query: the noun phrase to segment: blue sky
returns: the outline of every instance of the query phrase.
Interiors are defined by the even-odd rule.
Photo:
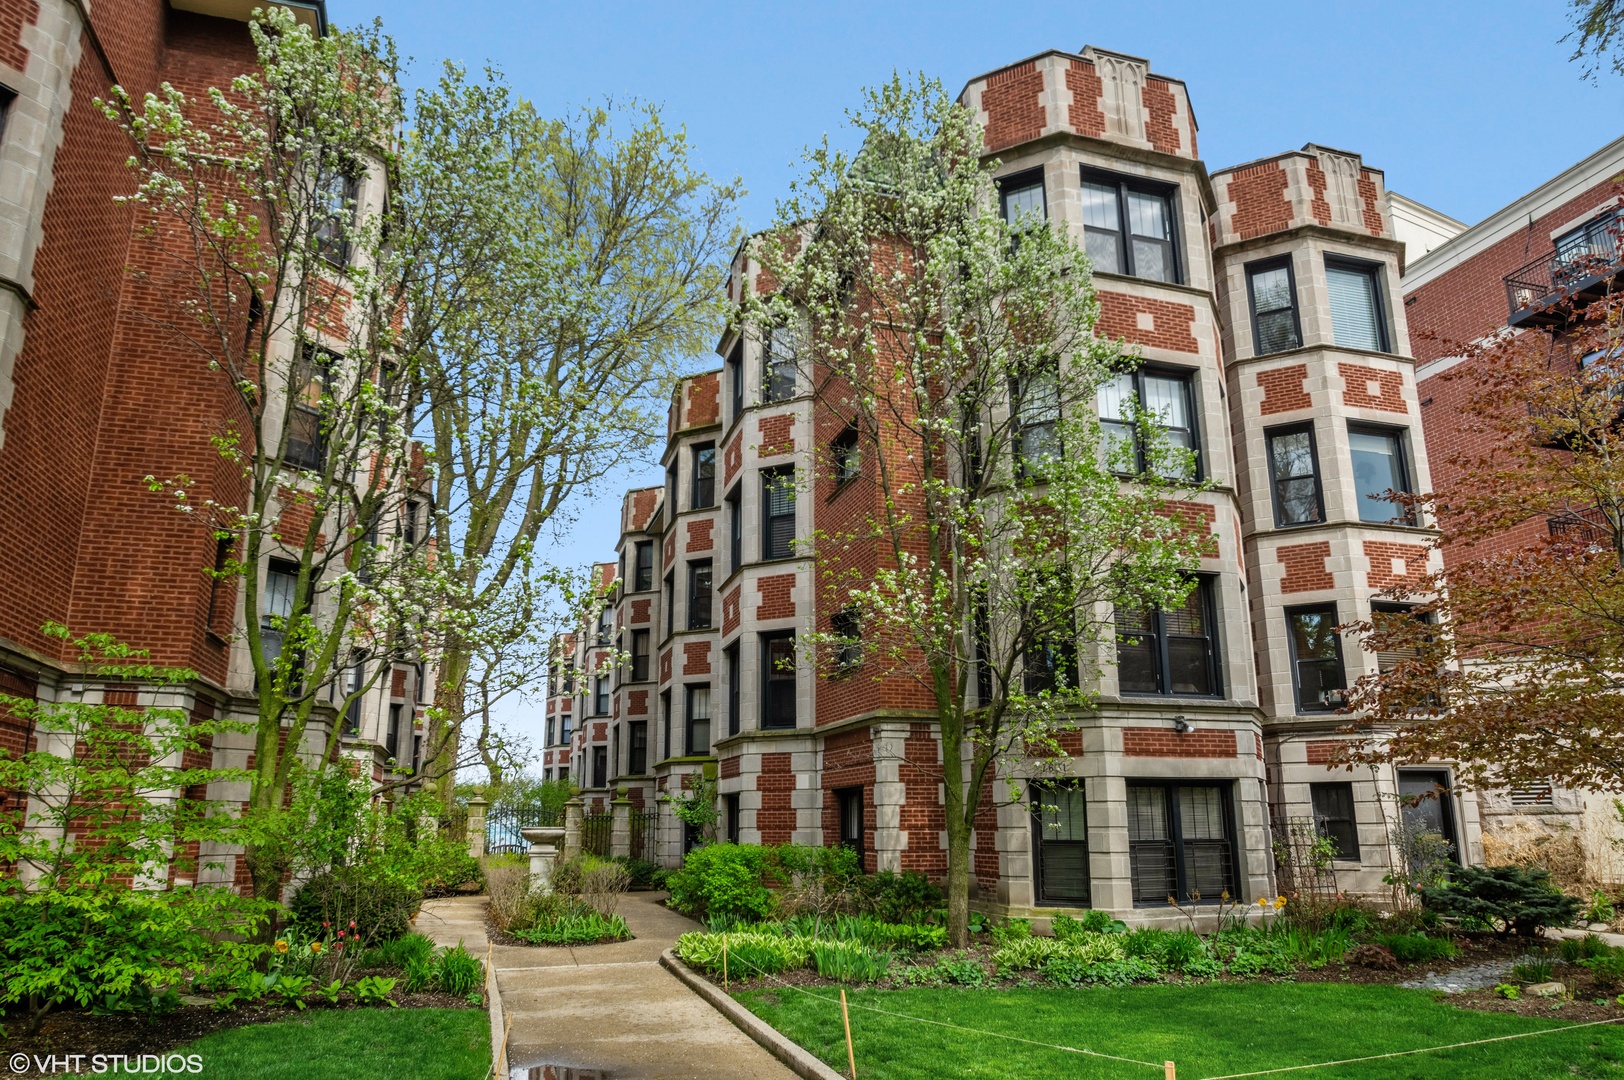
[[[442,57],[477,66],[491,60],[545,113],[608,97],[657,101],[671,122],[685,124],[699,160],[714,177],[741,177],[750,194],[742,209],[747,227],[768,223],[804,146],[837,129],[861,90],[899,70],[935,74],[955,93],[974,75],[1051,48],[1079,50],[1085,43],[1149,58],[1153,71],[1188,83],[1205,159],[1213,169],[1315,142],[1356,152],[1385,172],[1389,187],[1470,224],[1616,137],[1624,120],[1624,78],[1585,84],[1560,39],[1567,29],[1565,0],[1318,4],[1270,3],[933,3],[545,3],[522,0],[328,0],[330,17],[341,26],[381,17],[412,64],[410,82],[432,78]],[[613,543],[619,491],[610,488],[578,503],[576,528],[557,545],[560,562],[606,557]],[[630,468],[625,483],[659,483],[659,469]]]

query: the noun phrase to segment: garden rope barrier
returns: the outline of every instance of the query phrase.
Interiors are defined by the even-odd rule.
[[[1428,1053],[1570,1031],[1595,1026],[1614,1024],[1624,1021],[1622,1017],[1596,1021],[1577,1023],[1559,1027],[1444,1045],[1327,1062],[1282,1067],[1203,1078],[1203,1080],[1239,1080],[1243,1078],[1264,1076],[1297,1071]]]

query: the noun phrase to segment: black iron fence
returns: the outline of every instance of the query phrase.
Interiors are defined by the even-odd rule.
[[[643,811],[633,810],[630,815],[630,857],[651,862],[654,854],[658,823],[658,810],[652,809]]]
[[[486,815],[486,851],[492,854],[525,853],[530,845],[521,834],[522,828],[558,826],[563,823],[562,814],[537,807],[493,807]]]
[[[611,849],[612,827],[612,816],[608,813],[585,814],[582,821],[582,850],[602,858],[609,857]]]
[[[1547,307],[1614,276],[1624,261],[1624,246],[1621,242],[1621,218],[1609,215],[1564,238],[1558,246],[1505,276],[1504,280],[1511,317],[1515,321],[1519,314]]]

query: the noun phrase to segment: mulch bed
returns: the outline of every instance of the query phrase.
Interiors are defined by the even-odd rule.
[[[155,1017],[149,1025],[144,1018],[127,1014],[103,1015],[77,1010],[49,1013],[38,1035],[24,1036],[18,1032],[19,1018],[7,1017],[8,1038],[0,1039],[0,1076],[35,1076],[41,1073],[8,1071],[12,1054],[49,1055],[85,1054],[85,1071],[89,1071],[90,1055],[121,1055],[162,1054],[218,1031],[294,1018],[306,1013],[334,1009],[326,1004],[310,1005],[304,1013],[294,1008],[259,1002],[221,1011],[207,1005],[182,1005],[169,1014]],[[439,992],[391,994],[401,1008],[479,1008],[464,998]],[[340,1010],[361,1008],[352,1004],[342,1004]]]

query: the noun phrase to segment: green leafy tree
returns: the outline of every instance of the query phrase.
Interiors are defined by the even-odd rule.
[[[1069,234],[1040,219],[1003,220],[980,126],[934,82],[894,80],[872,91],[851,119],[863,143],[855,157],[822,145],[809,152],[807,174],[755,251],[772,292],[752,290],[740,318],[750,332],[773,338],[777,357],[792,343],[801,388],[851,433],[853,448],[817,465],[812,485],[850,484],[851,524],[817,534],[809,543],[829,606],[845,615],[840,626],[809,635],[828,667],[906,686],[939,729],[945,790],[949,929],[956,947],[967,943],[972,831],[994,779],[1034,775],[1062,755],[1056,736],[1092,706],[1098,669],[1113,659],[1114,609],[1177,605],[1192,587],[1191,572],[1213,539],[1167,505],[1195,491],[1193,459],[1158,435],[1154,416],[1126,402],[1127,425],[1104,432],[1095,411],[1097,389],[1135,362],[1121,347],[1093,335],[1098,307],[1086,259]]]

